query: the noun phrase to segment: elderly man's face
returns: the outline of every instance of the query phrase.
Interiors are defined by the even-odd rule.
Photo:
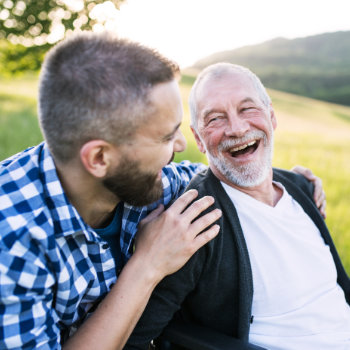
[[[196,97],[197,107],[197,132],[194,130],[197,143],[200,150],[207,153],[210,166],[216,176],[222,181],[242,187],[253,187],[262,183],[271,172],[271,163],[273,143],[273,131],[276,126],[276,120],[272,108],[265,106],[261,100],[257,91],[251,80],[243,74],[231,72],[220,77],[206,79],[198,88]]]

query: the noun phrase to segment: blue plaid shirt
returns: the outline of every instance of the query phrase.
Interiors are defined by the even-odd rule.
[[[116,280],[115,264],[108,245],[83,220],[74,207],[70,204],[58,179],[54,163],[46,144],[42,143],[36,147],[30,148],[0,163],[0,345],[0,349],[60,349],[61,332],[81,322],[91,307],[103,298]],[[205,167],[200,164],[192,164],[186,161],[179,164],[173,163],[163,169],[164,194],[160,200],[148,207],[138,208],[126,205],[124,207],[120,240],[123,263],[129,259],[133,239],[139,222],[160,203],[167,204],[182,193],[192,176]]]

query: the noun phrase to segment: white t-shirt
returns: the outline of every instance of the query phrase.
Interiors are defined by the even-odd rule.
[[[328,246],[324,242],[317,227],[301,207],[288,193],[281,184],[277,184],[283,191],[283,195],[275,207],[267,205],[242,192],[222,183],[224,188],[236,207],[248,249],[252,269],[254,293],[253,298],[252,313],[254,320],[250,327],[249,342],[274,350],[280,349],[287,350],[350,350],[350,307],[346,302],[343,290],[337,283],[337,274],[334,262]]]

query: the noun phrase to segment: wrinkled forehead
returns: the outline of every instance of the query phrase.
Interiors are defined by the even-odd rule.
[[[198,110],[199,110],[205,105],[216,103],[224,103],[230,101],[237,101],[249,98],[259,100],[259,94],[251,78],[246,73],[226,71],[219,74],[210,74],[204,77],[203,78],[198,85],[196,93],[196,102]]]

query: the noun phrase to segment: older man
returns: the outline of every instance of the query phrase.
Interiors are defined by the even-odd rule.
[[[221,209],[223,214],[220,220],[221,232],[213,241],[199,250],[181,270],[163,280],[154,292],[144,314],[128,342],[127,348],[145,349],[149,341],[158,335],[177,311],[185,319],[216,330],[237,339],[237,347],[249,343],[265,348],[291,350],[350,349],[350,281],[342,265],[324,221],[312,200],[312,189],[302,176],[272,168],[273,134],[277,124],[276,118],[270,99],[257,76],[244,67],[221,63],[206,68],[198,77],[191,91],[190,104],[192,119],[192,127],[199,149],[208,155],[210,169],[194,178],[188,188],[198,189],[200,196],[209,195],[216,197],[215,206]]]

